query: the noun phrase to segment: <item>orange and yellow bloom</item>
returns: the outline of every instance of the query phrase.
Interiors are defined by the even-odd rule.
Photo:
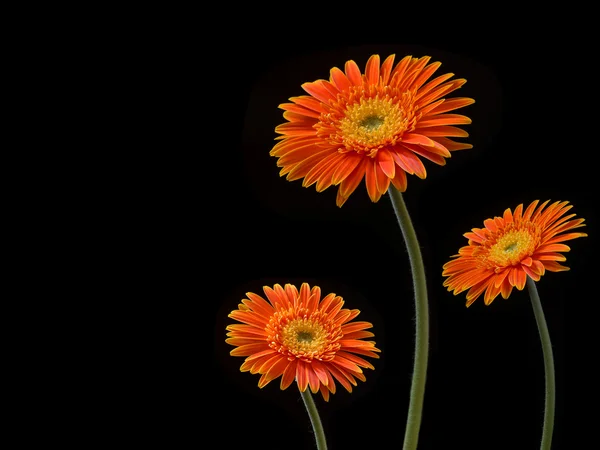
[[[378,54],[369,58],[363,75],[354,60],[346,62],[344,72],[336,67],[331,69],[329,80],[320,80],[303,84],[302,88],[310,95],[289,98],[292,103],[280,104],[287,122],[276,127],[279,141],[269,154],[278,158],[277,165],[281,168],[280,175],[291,181],[303,178],[303,186],[307,187],[316,183],[318,193],[332,186],[338,186],[336,204],[341,207],[358,186],[364,177],[368,195],[376,203],[392,183],[401,193],[407,189],[407,173],[423,179],[427,175],[421,157],[443,166],[454,150],[470,149],[472,145],[449,139],[467,137],[468,133],[455,125],[471,124],[471,120],[466,116],[449,112],[474,103],[470,98],[445,99],[444,96],[461,87],[467,81],[463,79],[449,80],[454,74],[448,73],[429,80],[440,66],[440,62],[429,63],[430,56],[418,58],[407,56],[394,66],[395,55],[389,56],[381,65]]]
[[[242,323],[227,326],[227,343],[235,346],[230,355],[247,357],[239,370],[262,374],[257,385],[261,388],[281,375],[280,389],[286,389],[295,379],[299,388],[303,392],[309,387],[314,394],[319,391],[327,402],[331,393],[336,393],[336,381],[350,392],[357,384],[356,379],[366,381],[362,368],[375,368],[361,356],[379,358],[375,342],[361,340],[374,334],[365,330],[372,327],[372,323],[352,320],[360,314],[359,310],[343,309],[344,300],[332,292],[321,299],[321,290],[317,285],[311,289],[307,283],[303,283],[299,291],[294,285],[286,284],[284,288],[278,284],[273,287],[262,287],[268,300],[254,293],[247,293],[247,298],[228,316]]]
[[[443,276],[448,277],[443,284],[456,295],[468,289],[466,306],[470,306],[484,291],[484,304],[489,305],[500,293],[504,299],[508,298],[514,287],[523,291],[528,276],[537,282],[546,270],[553,272],[570,270],[559,263],[567,259],[560,253],[570,251],[569,247],[561,242],[588,235],[581,232],[566,232],[584,226],[584,219],[573,219],[575,214],[564,215],[573,207],[565,201],[553,203],[547,207],[549,200],[538,206],[539,200],[530,204],[524,212],[522,203],[512,213],[510,208],[504,211],[503,217],[496,217],[484,221],[484,228],[474,228],[464,235],[468,240],[468,245],[461,248],[454,259],[443,266]]]

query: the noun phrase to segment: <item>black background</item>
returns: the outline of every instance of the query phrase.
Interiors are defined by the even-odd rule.
[[[76,152],[66,154],[34,126],[31,131],[45,140],[40,152],[77,180],[48,167],[49,185],[35,186],[36,196],[47,197],[50,212],[23,201],[23,209],[34,212],[31,239],[42,237],[52,248],[21,255],[41,265],[48,281],[28,271],[22,289],[40,286],[39,302],[24,301],[26,326],[37,311],[46,327],[31,347],[46,354],[43,360],[28,348],[21,356],[34,367],[16,365],[25,387],[5,386],[19,398],[18,408],[8,409],[11,419],[25,427],[18,439],[37,439],[84,448],[99,446],[238,449],[315,449],[310,422],[295,386],[280,392],[277,380],[259,390],[258,376],[238,371],[244,359],[231,356],[225,337],[229,314],[249,290],[260,293],[263,285],[307,282],[344,297],[347,307],[361,309],[358,319],[371,322],[381,357],[351,394],[339,387],[328,403],[316,397],[330,450],[401,448],[408,406],[414,346],[414,306],[408,255],[387,194],[372,204],[362,183],[341,209],[335,205],[335,187],[320,193],[279,177],[275,158],[268,156],[283,116],[277,105],[303,93],[301,83],[327,77],[330,69],[354,58],[362,70],[370,54],[429,56],[443,63],[438,73],[453,72],[469,81],[451,96],[471,96],[477,103],[457,111],[473,118],[467,129],[474,149],[454,153],[443,168],[426,161],[427,179],[410,176],[405,199],[419,239],[426,268],[430,311],[430,359],[419,449],[539,449],[544,401],[543,363],[536,325],[526,290],[486,307],[480,298],[467,310],[464,293],[455,297],[442,286],[441,267],[467,240],[461,235],[508,208],[536,200],[569,200],[591,236],[571,241],[566,263],[570,272],[548,273],[537,283],[554,347],[557,383],[557,409],[553,450],[570,450],[594,446],[597,424],[597,212],[598,95],[595,40],[589,38],[597,29],[583,19],[596,16],[579,8],[569,18],[568,7],[530,19],[509,8],[503,22],[492,8],[456,8],[475,16],[447,19],[443,30],[432,24],[430,14],[388,11],[382,5],[328,5],[351,13],[351,21],[322,11],[324,4],[281,4],[262,12],[252,3],[245,12],[234,3],[196,5],[201,11],[163,12],[164,5],[110,12],[97,31],[82,14],[73,22],[94,36],[93,43],[66,27],[64,47],[49,43],[48,65],[26,52],[23,58],[36,64],[30,75],[58,99],[47,106],[65,106],[85,125],[80,127],[54,111],[55,130],[72,129]],[[20,331],[8,343],[32,336],[18,321]],[[74,93],[75,105],[63,99],[63,91]],[[57,195],[52,188],[57,182],[64,190]],[[74,194],[78,201],[60,206]],[[27,178],[14,188],[29,187]],[[64,301],[73,292],[76,302]]]
[[[429,56],[443,64],[436,74],[451,72],[468,82],[451,96],[471,96],[477,102],[457,112],[471,116],[473,124],[465,126],[474,149],[454,152],[444,168],[425,162],[429,174],[424,181],[410,175],[404,198],[418,235],[426,268],[430,310],[430,357],[419,449],[498,449],[539,447],[544,403],[544,369],[538,333],[527,291],[514,290],[508,301],[499,297],[488,307],[479,299],[467,310],[464,293],[455,297],[442,286],[441,266],[467,242],[461,235],[507,209],[536,200],[569,200],[574,206],[572,212],[586,219],[588,236],[571,242],[566,264],[572,271],[546,274],[537,284],[554,346],[557,388],[554,450],[575,448],[573,438],[586,435],[585,414],[574,405],[581,401],[583,377],[589,376],[588,360],[577,360],[578,352],[588,351],[593,331],[583,325],[586,306],[598,296],[591,291],[592,246],[596,238],[595,195],[591,190],[591,158],[598,148],[585,121],[590,77],[575,53],[556,55],[556,49],[532,39],[516,46],[464,41],[437,43],[297,45],[255,41],[236,47],[227,86],[218,85],[232,114],[219,129],[225,141],[205,143],[201,151],[212,156],[203,170],[211,175],[213,210],[205,217],[211,232],[202,235],[210,254],[211,296],[202,301],[218,304],[214,320],[214,378],[208,390],[214,392],[209,410],[215,426],[228,422],[221,448],[312,449],[311,426],[296,388],[279,391],[278,379],[261,390],[257,386],[259,376],[238,372],[244,359],[228,356],[232,347],[224,344],[227,315],[249,291],[261,294],[263,285],[308,282],[345,297],[346,307],[362,309],[358,320],[370,320],[381,357],[351,395],[339,387],[328,403],[315,397],[331,449],[401,448],[408,405],[413,353],[414,312],[409,261],[388,195],[372,204],[363,183],[341,209],[335,206],[336,187],[320,193],[279,177],[275,159],[268,154],[274,143],[274,127],[284,121],[277,106],[293,96],[302,95],[301,83],[328,77],[329,69],[353,58],[362,70],[370,54],[378,53],[382,60],[393,52],[398,62],[404,55]],[[204,133],[211,133],[211,119],[202,119]]]
[[[473,119],[466,129],[474,149],[455,152],[443,168],[426,161],[427,179],[410,176],[404,198],[418,235],[427,274],[430,314],[430,357],[419,450],[448,448],[473,449],[539,449],[544,402],[544,371],[538,332],[526,289],[485,307],[481,297],[467,310],[464,293],[455,297],[442,286],[441,267],[467,240],[461,235],[507,209],[536,200],[569,200],[574,206],[572,212],[586,219],[588,237],[571,241],[566,263],[570,272],[547,273],[537,284],[553,343],[556,368],[557,404],[553,450],[571,450],[586,445],[595,432],[597,363],[595,256],[598,222],[596,210],[597,80],[590,43],[583,34],[559,32],[549,25],[542,33],[520,26],[474,32],[467,36],[435,38],[428,33],[363,34],[360,39],[284,39],[274,23],[264,29],[264,38],[233,25],[222,32],[232,39],[206,38],[198,45],[191,35],[175,39],[172,24],[165,27],[172,39],[156,43],[156,51],[168,57],[163,63],[156,58],[131,85],[153,80],[147,91],[148,110],[172,118],[165,140],[141,150],[127,176],[136,176],[129,194],[122,194],[118,216],[110,218],[105,230],[116,230],[123,256],[106,268],[106,278],[135,280],[129,291],[112,291],[136,300],[131,307],[123,305],[122,324],[132,339],[119,345],[118,361],[98,370],[103,380],[94,385],[100,405],[108,401],[109,411],[99,422],[112,442],[114,432],[128,431],[131,444],[145,441],[171,447],[314,449],[311,425],[295,386],[280,392],[277,379],[261,390],[257,386],[259,376],[238,372],[244,358],[230,357],[224,329],[233,320],[226,318],[248,291],[260,293],[264,285],[307,282],[344,297],[347,307],[362,310],[357,320],[371,321],[381,356],[350,395],[341,386],[328,403],[316,396],[330,449],[401,448],[408,406],[414,344],[414,307],[408,255],[387,194],[372,204],[362,183],[341,209],[335,205],[336,187],[320,193],[279,177],[276,159],[268,155],[275,138],[274,128],[283,121],[279,104],[304,93],[300,84],[328,76],[330,68],[354,59],[362,70],[370,54],[428,56],[443,63],[437,74],[452,72],[468,82],[449,96],[471,96],[477,102],[459,111]],[[149,46],[141,34],[127,55]],[[161,88],[160,109],[154,87]],[[120,316],[120,305],[109,314]]]

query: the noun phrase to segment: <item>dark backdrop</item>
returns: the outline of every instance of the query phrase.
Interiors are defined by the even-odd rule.
[[[187,344],[188,360],[183,378],[191,387],[173,410],[183,420],[176,429],[180,436],[192,435],[196,421],[218,431],[218,448],[313,449],[310,422],[296,388],[280,391],[277,379],[262,390],[257,387],[259,376],[238,372],[244,359],[228,356],[232,347],[224,344],[227,315],[249,291],[261,293],[263,285],[310,282],[344,297],[347,307],[361,309],[359,320],[371,321],[381,356],[351,395],[340,387],[327,403],[315,397],[331,449],[401,448],[411,379],[414,328],[411,278],[408,256],[387,194],[373,205],[362,184],[341,209],[335,206],[336,187],[320,193],[279,177],[275,159],[268,154],[274,143],[274,128],[284,120],[277,105],[303,93],[301,83],[328,77],[329,69],[353,58],[363,70],[369,55],[424,56],[443,62],[438,73],[453,72],[468,83],[450,96],[469,96],[477,102],[457,112],[471,116],[473,123],[465,127],[475,148],[454,153],[443,168],[426,161],[427,179],[410,176],[404,197],[421,245],[426,268],[431,320],[430,360],[419,449],[539,449],[544,402],[544,370],[539,338],[527,291],[514,290],[508,301],[499,297],[487,308],[480,298],[467,310],[464,293],[454,297],[442,285],[441,267],[467,240],[461,235],[509,207],[535,200],[569,200],[577,216],[586,218],[588,237],[572,241],[566,264],[572,271],[546,274],[537,285],[552,338],[556,366],[557,404],[553,450],[574,448],[573,439],[586,434],[589,417],[578,404],[587,398],[585,381],[592,371],[595,329],[589,326],[586,312],[597,300],[597,291],[592,290],[593,244],[597,240],[596,203],[592,168],[598,147],[589,97],[593,79],[582,54],[533,38],[514,44],[481,40],[382,44],[295,44],[250,38],[223,48],[209,57],[200,89],[207,92],[207,100],[198,105],[199,117],[198,173],[203,185],[197,200],[188,192],[191,224],[199,223],[189,257],[206,280],[190,290],[188,302],[199,301],[197,324],[214,342],[201,341],[197,353],[193,344]]]

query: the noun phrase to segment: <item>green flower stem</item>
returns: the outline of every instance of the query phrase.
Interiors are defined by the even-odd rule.
[[[413,280],[413,286],[415,294],[416,326],[415,355],[409,406],[404,441],[403,450],[415,450],[417,446],[422,416],[428,361],[429,339],[429,322],[428,301],[424,266],[418,240],[408,212],[401,193],[391,185],[388,191],[408,250]]]
[[[540,336],[544,360],[545,378],[545,407],[543,429],[540,450],[551,450],[552,437],[554,425],[555,405],[555,379],[554,364],[551,341],[547,325],[540,300],[535,283],[530,277],[527,277],[527,285]]]
[[[324,431],[319,415],[316,405],[313,399],[309,387],[304,392],[300,391],[312,425],[315,437],[318,450],[327,450],[326,441]]]

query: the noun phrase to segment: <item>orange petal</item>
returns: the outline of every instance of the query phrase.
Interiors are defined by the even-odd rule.
[[[374,366],[367,361],[351,353],[343,351],[339,351],[337,355],[342,356],[353,363],[360,367],[368,368],[370,369],[374,369]]]
[[[455,151],[469,149],[473,148],[473,144],[463,143],[457,142],[447,138],[441,136],[437,136],[434,140],[450,151]],[[426,131],[431,129],[425,129]]]
[[[307,282],[303,283],[302,283],[299,294],[297,304],[295,301],[294,303],[294,307],[304,307],[307,305],[310,294],[310,288]]]
[[[337,97],[340,93],[339,89],[333,84],[330,82],[326,80],[320,80],[320,84],[330,93],[333,98],[333,99],[337,99]]]
[[[463,115],[455,114],[444,114],[436,116],[429,117],[418,122],[418,128],[424,128],[436,126],[457,125],[462,125],[471,124],[472,120],[468,117]]]
[[[419,90],[419,92],[415,98],[415,101],[422,105],[430,103],[431,99],[431,91],[436,87],[443,83],[452,77],[455,73],[446,73],[448,74],[441,75],[430,81],[424,86]]]
[[[270,358],[270,355],[275,355],[276,351],[270,348],[269,348],[262,351],[255,353],[251,355],[246,358],[246,361],[252,361],[257,362],[255,361],[261,359],[265,360]]]
[[[296,104],[292,103],[288,103],[284,104],[280,104],[278,107],[285,110],[291,112],[298,114],[302,116],[319,119],[320,113],[317,112]],[[288,119],[286,118],[284,112],[284,118]]]
[[[309,380],[307,363],[301,360],[298,360],[296,371],[296,379],[300,391],[303,392],[305,391],[308,385]]]
[[[252,301],[248,301],[247,306],[251,307],[253,311],[257,312],[265,316],[271,316],[274,312],[273,306],[264,299],[259,295],[250,292],[247,297]]]
[[[393,87],[398,87],[398,83],[401,83],[403,79],[407,69],[409,65],[412,60],[412,55],[407,55],[397,65],[392,72],[391,77],[390,85]]]
[[[512,291],[513,287],[510,283],[507,277],[505,279],[501,286],[501,294],[504,299],[507,299],[510,295]]]
[[[499,287],[503,284],[510,272],[509,270],[505,270],[495,276],[494,281],[494,285],[495,287]]]
[[[409,173],[413,173],[417,175],[420,179],[425,179],[427,174],[426,170],[421,160],[409,149],[401,145],[396,148],[396,153],[404,163],[408,166],[409,170],[404,169]]]
[[[363,157],[354,152],[350,152],[346,153],[341,153],[346,157],[339,162],[331,180],[333,185],[337,185],[346,179],[358,165],[362,161]]]
[[[377,201],[379,200],[382,194],[386,192],[388,188],[390,183],[390,179],[386,173],[382,169],[381,165],[376,161],[374,164],[376,177],[376,181],[377,191],[379,195],[377,197]],[[392,161],[392,168],[394,165]]]
[[[356,63],[352,60],[350,60],[345,63],[345,72],[348,78],[354,86],[362,86],[362,79],[360,70]]]
[[[304,96],[294,97],[290,98],[289,100],[297,104],[314,111],[319,113],[319,118],[321,113],[327,113],[328,111],[324,104],[318,100],[312,97],[302,95]]]
[[[439,62],[434,62],[426,67],[413,82],[412,89],[416,90],[420,88],[433,74],[442,64]]]
[[[360,314],[360,310],[356,309],[352,309],[354,310],[350,310],[350,314],[349,315],[346,319],[344,323],[348,322],[354,319]]]
[[[539,281],[540,277],[540,275],[534,272],[530,267],[526,266],[522,266],[522,270],[535,281]]]
[[[293,122],[289,122],[277,126],[275,129],[275,133],[283,134],[287,136],[316,136],[316,130],[312,126],[308,126],[305,124],[298,124]]]
[[[386,149],[380,149],[377,154],[377,161],[381,169],[386,176],[390,178],[394,178],[395,174],[395,165],[394,160],[390,151]]]
[[[322,84],[322,80],[318,80],[311,83],[305,83],[301,85],[304,90],[315,98],[324,103],[328,103],[333,100],[335,100],[335,96],[332,95]]]
[[[271,156],[281,157],[294,150],[303,147],[310,146],[314,147],[316,143],[322,142],[322,139],[316,136],[308,137],[289,137],[284,140],[277,143],[269,153],[270,157]]]
[[[225,341],[227,344],[235,346],[241,346],[249,344],[251,344],[259,342],[265,342],[265,337],[261,336],[256,336],[258,337],[235,337],[227,338]]]
[[[227,316],[239,322],[255,326],[259,328],[264,328],[265,322],[261,317],[253,313],[246,311],[234,310]]]
[[[249,334],[256,335],[265,335],[265,330],[254,327],[250,325],[240,324],[231,324],[226,327],[226,331],[227,330],[231,332],[227,335],[238,335],[239,332],[239,336]]]
[[[320,310],[324,312],[327,312],[330,307],[332,303],[337,297],[334,293],[330,293],[323,298],[320,305]]]
[[[500,287],[496,287],[493,283],[490,283],[485,291],[484,300],[485,305],[490,305],[493,301],[498,295],[500,293],[501,289]]]
[[[395,171],[395,176],[391,181],[395,188],[400,192],[405,192],[407,188],[407,179],[406,174],[404,170],[400,169]]]
[[[523,220],[525,220],[529,221],[531,218],[531,217],[535,210],[536,205],[539,203],[539,200],[535,200],[528,206],[523,215]]]
[[[482,283],[472,287],[469,291],[466,296],[467,301],[466,306],[469,307],[484,291],[487,287],[488,284],[486,282],[482,282]]]
[[[430,115],[434,115],[444,113],[449,111],[458,109],[475,103],[474,99],[462,97],[458,97],[450,99],[445,99],[444,102],[428,113]]]
[[[303,126],[308,128],[312,128],[312,126],[318,122],[315,118],[308,117],[305,115],[297,112],[291,111],[284,111],[283,115],[284,119],[294,123],[294,125]],[[297,106],[296,104],[291,106]]]
[[[294,305],[296,297],[299,295],[297,288],[293,285],[288,283],[286,284],[285,285],[285,292],[287,295],[289,303]]]
[[[571,233],[567,233],[562,235],[556,236],[546,241],[545,244],[552,244],[581,237],[585,237],[588,235],[585,233],[578,232],[575,232]]]
[[[348,199],[348,197],[343,197],[339,188],[336,195],[336,205],[339,207],[343,206],[343,205]]]
[[[532,265],[531,268],[533,272],[540,275],[541,276],[545,274],[545,267],[543,263],[542,262],[538,260],[534,260]]]
[[[320,299],[321,292],[320,287],[316,286],[314,287],[313,287],[310,293],[309,299],[307,300],[306,307],[309,313],[313,313],[317,310]]]
[[[286,369],[291,363],[285,358],[280,356],[277,360],[268,367],[261,377],[258,384],[259,388],[263,388],[265,386],[271,381],[282,375]]]
[[[320,385],[320,381],[318,377],[314,371],[312,366],[312,362],[311,364],[307,364],[307,370],[308,382],[310,389],[312,393],[317,393],[319,390]]]
[[[290,181],[292,181],[306,176],[311,169],[322,160],[328,157],[333,154],[337,154],[336,150],[326,149],[314,154],[307,158],[292,166],[293,168],[288,172],[287,179]]]
[[[343,162],[346,158],[344,153],[340,153],[338,157],[333,160],[321,173],[317,182],[316,187],[317,192],[321,192],[329,187],[333,185],[333,176],[342,161]]]
[[[429,137],[468,137],[469,133],[464,130],[457,127],[451,126],[447,126],[443,125],[424,128],[419,128],[417,123],[417,127],[414,131]]]
[[[558,243],[556,244],[548,244],[542,245],[536,249],[536,253],[557,252],[568,252],[570,251],[570,247],[564,244],[560,244]]]
[[[415,101],[420,104],[427,104],[440,98],[461,87],[467,81],[464,79],[458,79],[441,85],[437,88],[433,90],[429,93],[421,97],[421,93],[416,95]],[[422,89],[425,94],[427,86]]]
[[[430,138],[421,134],[415,133],[404,133],[402,137],[402,142],[412,144],[421,145],[429,147],[433,147],[435,144]]]
[[[427,63],[429,62],[430,58],[429,56],[425,56],[421,58],[416,58],[412,59],[402,82],[398,84],[398,88],[400,91],[407,90],[417,90],[413,88],[413,84]]]
[[[372,202],[377,202],[379,193],[378,195],[376,180],[375,163],[373,159],[370,158],[366,160],[365,179],[366,186],[368,194]]]
[[[352,85],[352,84],[345,74],[341,70],[335,67],[330,70],[330,81],[335,84],[336,87],[341,91],[347,91]]]
[[[514,212],[513,215],[513,220],[514,222],[518,222],[522,219],[523,204],[521,204],[516,207]]]
[[[296,375],[297,364],[298,360],[294,359],[286,368],[283,373],[280,385],[280,389],[283,390],[290,386],[294,380]]]
[[[332,364],[330,364],[329,366],[328,364],[328,369],[331,374],[348,392],[352,392],[352,385],[350,384],[348,379],[344,373],[342,372]]]
[[[302,183],[303,187],[309,187],[320,179],[328,169],[332,169],[333,172],[337,166],[337,164],[341,159],[345,158],[345,155],[340,153],[336,151],[337,152],[330,153],[315,164],[309,171],[306,175]]]
[[[342,196],[346,198],[350,196],[361,182],[366,170],[367,162],[367,158],[362,158],[360,162],[356,167],[352,173],[341,182],[340,187],[340,192]]]
[[[230,351],[230,356],[248,356],[261,351],[268,349],[268,346],[266,342],[262,342],[260,343],[256,343],[243,345]]]
[[[311,363],[314,372],[318,378],[320,382],[324,385],[327,385],[329,381],[327,374],[326,366],[323,363],[318,360],[314,359]]]
[[[358,365],[342,356],[340,356],[340,352],[338,352],[335,357],[330,363],[335,365],[342,370],[346,370],[352,373],[362,373],[362,369]]]
[[[543,261],[566,261],[566,257],[563,255],[559,253],[544,253],[544,254],[537,255],[539,254],[534,254],[534,255],[538,260]]]
[[[488,219],[484,220],[484,226],[489,230],[492,232],[496,232],[498,229],[496,224],[494,220],[492,219]]]
[[[526,283],[527,277],[526,273],[522,270],[515,270],[515,287],[520,290],[524,289]]]
[[[353,332],[371,328],[373,327],[372,323],[371,323],[364,321],[357,321],[342,326],[342,331],[344,334],[351,333]]]
[[[269,286],[263,286],[263,291],[273,306],[278,305],[283,303],[283,299],[280,297],[279,293]],[[247,293],[247,297],[251,295],[251,293]]]
[[[365,70],[365,74],[370,84],[374,85],[378,83],[379,79],[380,60],[379,55],[372,55],[367,62]]]
[[[394,53],[393,55],[388,56],[385,60],[381,66],[381,82],[383,86],[387,85],[390,79],[391,70],[392,70],[395,57]]]
[[[546,270],[553,272],[567,271],[571,269],[567,268],[569,267],[563,266],[555,261],[546,261],[542,264],[544,264]]]
[[[335,296],[335,298],[331,301],[330,305],[326,309],[322,307],[321,310],[329,315],[335,320],[336,316],[343,306],[344,304],[343,298],[339,296]]]
[[[344,334],[344,337],[348,339],[362,339],[367,338],[374,337],[374,333],[367,331],[357,331],[350,333]]]

